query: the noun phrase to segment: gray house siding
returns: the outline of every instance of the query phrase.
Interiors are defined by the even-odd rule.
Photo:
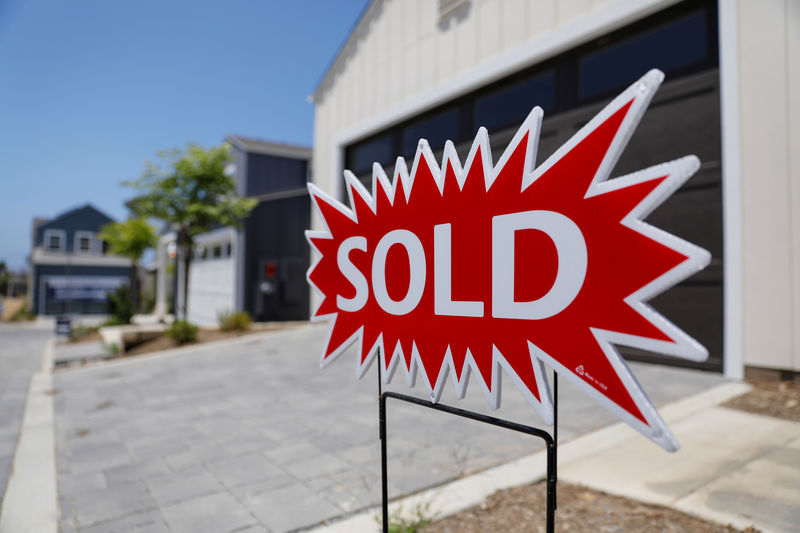
[[[55,219],[40,225],[36,228],[34,247],[44,246],[44,236],[47,230],[62,230],[66,233],[65,250],[69,253],[74,252],[75,237],[77,232],[82,231],[97,233],[105,225],[113,221],[112,219],[97,210],[89,205],[69,211]]]
[[[70,210],[49,221],[34,221],[33,242],[33,252],[31,256],[31,308],[33,313],[42,315],[73,314],[108,314],[107,294],[121,285],[128,285],[131,271],[127,261],[105,256],[105,243],[100,241],[98,235],[104,225],[114,221],[91,205]],[[91,238],[83,243],[89,245],[83,250],[77,249],[79,237]],[[48,249],[46,238],[55,242],[57,237],[59,247]]]
[[[309,318],[309,290],[304,277],[311,258],[303,233],[310,225],[310,200],[306,188],[309,165],[308,159],[283,155],[273,155],[240,148],[234,144],[234,158],[236,162],[238,189],[247,196],[257,198],[260,202],[244,222],[239,234],[239,284],[240,306],[259,321],[304,320]]]

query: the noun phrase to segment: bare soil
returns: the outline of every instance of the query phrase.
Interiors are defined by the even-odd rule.
[[[271,323],[259,324],[246,331],[224,331],[214,328],[201,328],[198,330],[197,341],[180,345],[176,343],[170,338],[165,335],[161,335],[151,340],[142,343],[128,349],[123,353],[118,354],[117,357],[126,357],[139,355],[173,348],[181,346],[189,346],[212,341],[234,338],[250,334],[283,329],[293,327],[302,324],[302,322],[269,322]]]
[[[561,481],[558,485],[558,506],[555,523],[557,532],[584,533],[610,532],[719,533],[742,532],[731,525],[721,525],[703,520],[670,508],[647,504]],[[418,529],[419,533],[545,532],[545,487],[543,481],[534,484],[498,491],[481,504]],[[724,406],[758,414],[800,422],[800,383],[796,381],[750,381],[753,391],[728,401]],[[742,533],[759,533],[758,529],[748,528]]]
[[[728,401],[724,406],[762,415],[770,416],[797,422],[800,422],[800,381],[784,381],[771,380],[767,381],[750,381],[754,388],[748,393]]]
[[[583,533],[618,532],[651,533],[733,533],[743,531],[728,525],[721,525],[706,521],[669,508],[646,504],[560,481],[558,485],[558,507],[555,518],[555,531],[560,532]],[[480,505],[432,523],[420,529],[418,533],[462,533],[497,532],[514,533],[545,532],[545,487],[543,481],[531,485],[516,487],[496,492]],[[747,528],[743,533],[759,533],[757,529]]]

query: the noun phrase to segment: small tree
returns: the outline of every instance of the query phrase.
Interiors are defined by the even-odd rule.
[[[182,308],[185,312],[188,293],[188,274],[195,237],[218,226],[239,226],[241,222],[257,204],[257,200],[237,197],[234,178],[225,173],[226,166],[231,162],[230,147],[226,144],[206,150],[195,144],[190,144],[185,151],[176,150],[158,153],[162,165],[148,162],[142,176],[135,180],[122,183],[142,193],[128,203],[129,207],[141,216],[157,218],[165,222],[176,232],[178,245],[183,260],[184,284]]]
[[[130,275],[130,292],[133,308],[137,309],[139,299],[137,277],[139,261],[146,250],[157,246],[158,238],[152,226],[143,217],[129,217],[124,223],[114,222],[104,226],[99,235],[101,239],[108,243],[109,251],[114,254],[126,257],[132,260],[132,265]]]

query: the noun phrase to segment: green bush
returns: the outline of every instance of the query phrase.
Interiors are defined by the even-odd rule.
[[[165,334],[179,345],[196,341],[197,339],[198,327],[184,320],[175,320],[165,332]]]
[[[108,294],[109,311],[111,316],[118,325],[129,324],[136,311],[132,302],[132,295],[129,286],[120,286],[115,291]]]
[[[102,323],[101,327],[114,326],[126,325],[127,323],[122,321],[116,317],[112,316],[108,318]]]
[[[252,322],[250,315],[245,311],[236,312],[228,310],[217,313],[217,315],[220,331],[245,331],[249,329]]]
[[[75,326],[71,328],[70,337],[69,336],[70,341],[78,341],[93,334],[97,332],[99,328],[94,326]]]

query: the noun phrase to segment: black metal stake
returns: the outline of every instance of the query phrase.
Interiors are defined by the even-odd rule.
[[[554,396],[553,401],[554,423],[553,431],[554,449],[554,456],[555,466],[553,473],[554,478],[553,485],[554,509],[557,509],[557,456],[558,434],[558,374],[554,369],[553,374],[553,392]]]
[[[379,419],[381,446],[382,502],[383,533],[389,533],[388,501],[387,446],[386,427],[386,399],[392,398],[447,413],[538,437],[545,441],[547,453],[546,500],[547,509],[546,514],[546,533],[554,533],[554,526],[556,502],[556,439],[544,430],[489,416],[445,405],[433,403],[429,401],[389,391],[379,395]],[[556,429],[553,434],[558,434]]]

